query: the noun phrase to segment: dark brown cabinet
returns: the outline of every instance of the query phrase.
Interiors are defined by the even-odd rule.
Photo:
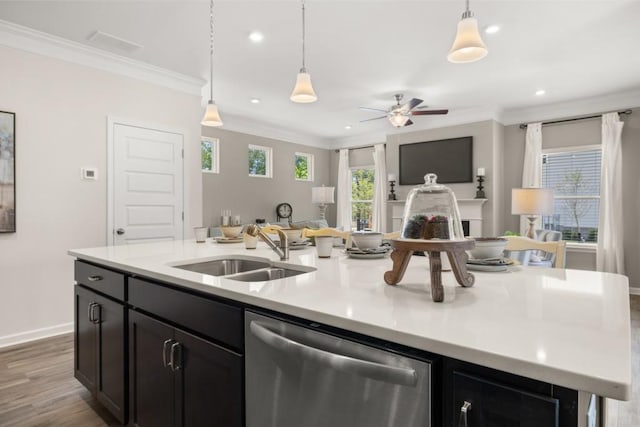
[[[212,426],[241,427],[243,422],[243,375],[243,360],[242,356],[196,336],[140,313],[130,310],[129,317],[130,358],[130,394],[131,424],[137,426]]]
[[[126,423],[125,342],[125,308],[123,304],[109,299],[81,286],[75,285],[75,348],[74,371],[75,377],[90,390],[105,407],[122,423]]]

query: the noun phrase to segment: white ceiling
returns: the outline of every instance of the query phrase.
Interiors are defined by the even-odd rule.
[[[431,1],[387,0],[307,0],[306,62],[319,100],[312,104],[294,104],[288,99],[301,63],[301,7],[297,0],[223,0],[214,2],[215,42],[213,92],[227,129],[275,129],[302,137],[298,142],[325,141],[334,145],[348,145],[356,141],[379,142],[387,134],[397,132],[386,120],[359,123],[376,114],[359,110],[359,106],[387,109],[393,102],[393,93],[404,92],[405,98],[418,97],[431,108],[450,108],[449,116],[418,116],[408,131],[506,115],[512,112],[569,101],[640,91],[640,55],[637,50],[640,37],[640,1],[573,1],[471,0],[470,7],[482,28],[494,23],[502,29],[495,35],[482,34],[490,53],[483,60],[469,64],[451,64],[445,59],[465,4],[462,0]],[[132,54],[109,48],[111,52],[193,77],[209,81],[209,1],[81,1],[0,1],[0,19],[95,47],[88,39],[97,29],[143,46]],[[265,39],[260,45],[249,42],[248,35],[253,29],[263,32]],[[535,96],[537,89],[547,90],[545,96]],[[260,98],[261,104],[250,104],[252,97]]]

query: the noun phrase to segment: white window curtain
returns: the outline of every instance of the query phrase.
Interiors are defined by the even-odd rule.
[[[373,199],[372,222],[372,231],[385,232],[386,230],[386,180],[387,176],[386,171],[386,157],[384,144],[375,144],[373,153],[374,163],[374,192]]]
[[[596,262],[598,271],[624,274],[624,261],[622,201],[622,169],[621,136],[624,123],[620,121],[618,113],[606,113],[602,117],[602,153],[601,174],[600,211],[598,235],[598,244]]]
[[[338,178],[337,185],[337,216],[336,223],[337,227],[345,231],[351,230],[351,218],[352,214],[351,209],[351,180],[349,166],[349,149],[341,149],[339,153]]]
[[[525,145],[525,150],[522,179],[522,188],[529,188],[533,187],[540,188],[542,183],[542,122],[528,124],[527,127]],[[528,228],[528,221],[526,216],[521,216],[520,223],[520,231],[521,235],[525,235]]]

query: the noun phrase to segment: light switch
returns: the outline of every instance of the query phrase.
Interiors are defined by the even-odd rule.
[[[98,173],[97,168],[81,168],[81,173],[82,179],[87,180],[97,180],[98,178]]]

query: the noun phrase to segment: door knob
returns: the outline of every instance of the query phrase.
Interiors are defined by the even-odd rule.
[[[123,228],[119,228],[116,230],[116,234],[121,235],[125,234],[125,230]]]

